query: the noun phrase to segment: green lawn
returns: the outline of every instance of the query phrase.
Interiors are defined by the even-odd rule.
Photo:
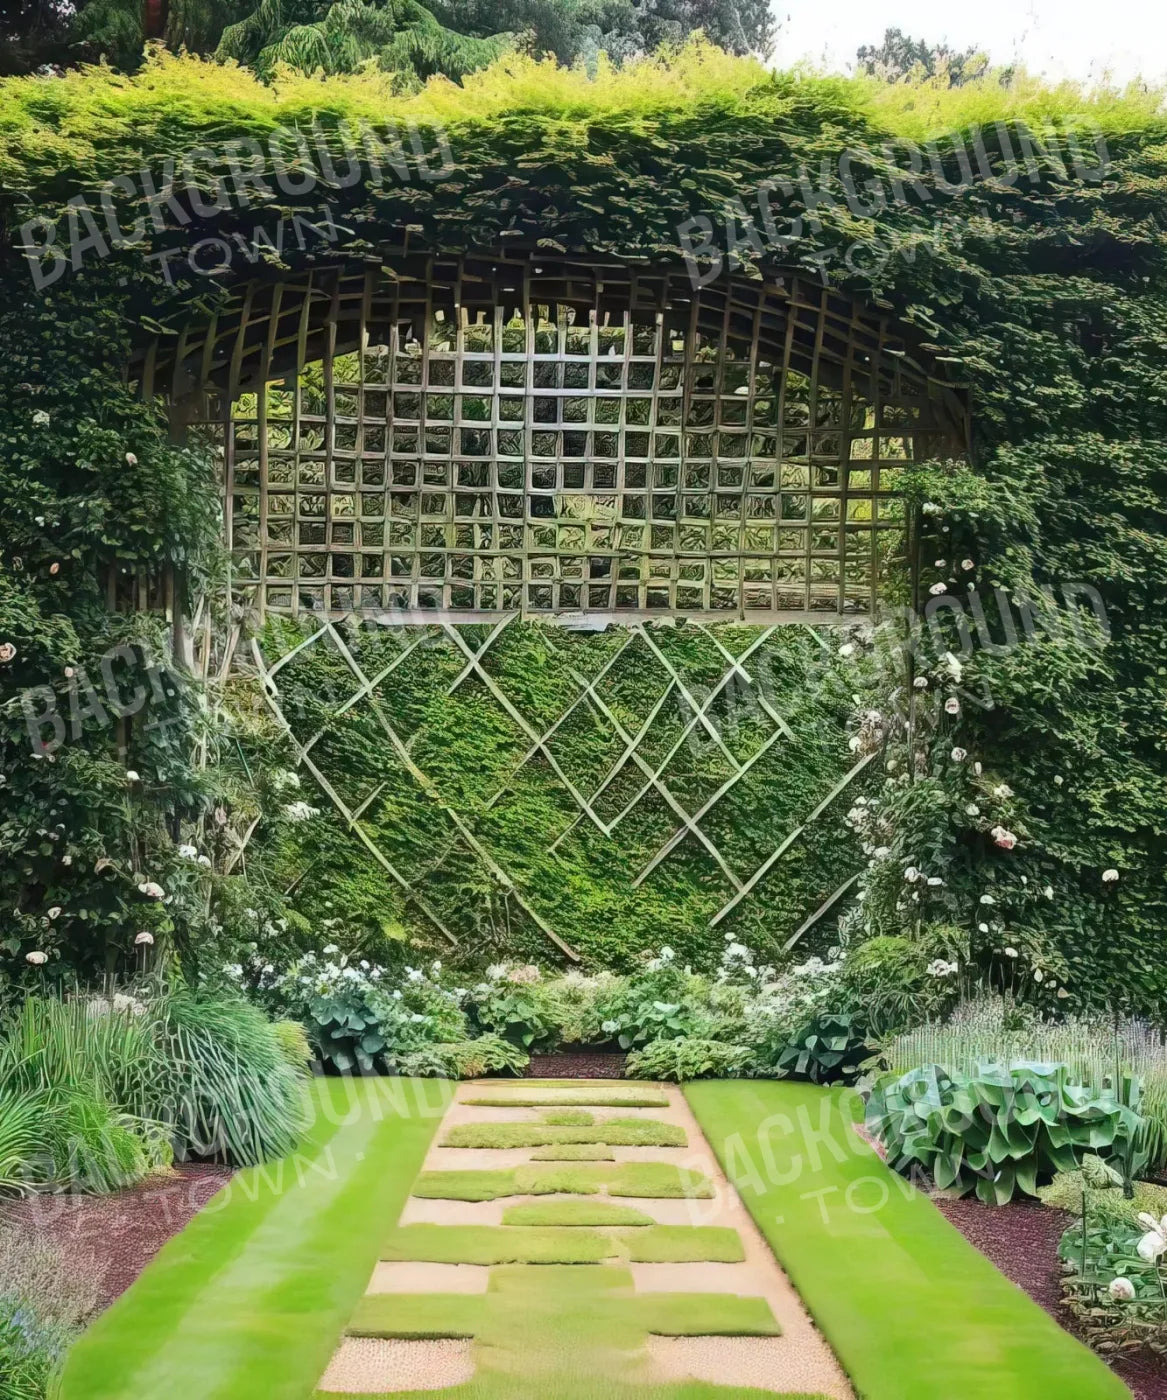
[[[433,1170],[422,1173],[413,1189],[413,1195],[426,1198],[472,1201],[492,1200],[511,1196],[567,1193],[577,1195],[597,1194],[604,1191],[613,1196],[655,1198],[709,1198],[713,1188],[699,1173],[670,1163],[644,1162],[627,1162],[614,1165],[524,1165],[508,1169]]]
[[[628,1229],[601,1230],[576,1226],[539,1226],[523,1227],[416,1223],[398,1227],[389,1234],[380,1252],[384,1260],[496,1266],[509,1264],[580,1265],[624,1257],[634,1262],[739,1262],[745,1257],[737,1231],[725,1227],[649,1225]]]
[[[364,1290],[386,1234],[396,1220],[452,1091],[441,1081],[319,1079],[310,1087],[317,1106],[314,1125],[298,1156],[239,1174],[153,1261],[130,1290],[85,1333],[69,1356],[60,1392],[61,1400],[305,1400],[310,1396]]]
[[[926,1198],[888,1170],[850,1126],[858,1111],[855,1096],[788,1082],[706,1081],[686,1086],[687,1097],[714,1150],[864,1400],[1104,1400],[1128,1396],[1126,1388],[1097,1357],[1063,1330],[962,1237]]]

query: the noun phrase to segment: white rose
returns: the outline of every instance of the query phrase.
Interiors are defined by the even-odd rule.
[[[30,951],[25,956],[25,960],[30,964],[36,966],[40,966],[46,963],[48,959],[48,955],[42,951]]]

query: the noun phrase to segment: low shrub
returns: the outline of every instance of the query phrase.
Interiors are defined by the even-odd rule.
[[[1159,1265],[1140,1256],[1137,1248],[1146,1231],[1143,1225],[1128,1221],[1092,1220],[1089,1216],[1072,1224],[1060,1238],[1058,1253],[1063,1266],[1063,1300],[1089,1345],[1103,1354],[1145,1347],[1155,1351],[1167,1351],[1167,1282]]]
[[[594,1010],[600,1022],[590,1038],[599,1043],[614,1042],[622,1049],[628,1050],[659,1040],[710,1036],[714,1028],[708,981],[677,966],[673,950],[666,946],[645,961],[642,970],[633,976],[615,980],[596,998]]]
[[[670,1040],[657,1040],[627,1056],[626,1076],[635,1079],[681,1081],[704,1077],[729,1078],[746,1072],[754,1057],[748,1047],[705,1039],[684,1037]]]
[[[155,1024],[137,1002],[116,1010],[104,999],[63,1002],[54,998],[26,997],[0,1025],[0,1188],[12,1191],[63,1190],[82,1192],[107,1192],[134,1184],[173,1160],[168,1135],[146,1100],[160,1062]]]
[[[1143,1212],[1160,1219],[1167,1212],[1167,1188],[1144,1181],[1133,1182],[1133,1198],[1128,1200],[1121,1187],[1121,1178],[1109,1180],[1105,1186],[1099,1186],[1097,1177],[1088,1182],[1084,1171],[1058,1172],[1047,1185],[1039,1186],[1036,1196],[1047,1206],[1081,1215],[1084,1196],[1087,1219],[1098,1224],[1125,1224],[1133,1228],[1138,1215]],[[1090,1161],[1088,1156],[1084,1161],[1084,1166]]]
[[[146,988],[139,997],[26,998],[0,1027],[0,1189],[106,1192],[125,1187],[170,1164],[175,1157],[217,1157],[236,1165],[252,1165],[293,1151],[307,1122],[302,1070],[291,1067],[278,1031],[260,1010],[233,992],[192,991],[181,986]]]
[[[397,987],[389,987],[383,970],[363,960],[355,962],[329,944],[321,955],[307,954],[281,973],[261,976],[255,994],[282,1015],[302,1020],[325,1069],[341,1074],[390,1072],[402,1057],[433,1043],[462,1043],[469,1038],[469,1025],[458,994],[440,984],[441,964],[435,961],[428,970],[407,968]]]
[[[957,996],[956,978],[945,975],[950,967],[954,973],[958,964],[948,961],[955,939],[947,940],[934,936],[918,940],[897,936],[878,936],[850,947],[842,964],[841,981],[844,1002],[872,1036],[886,1037],[939,1016],[949,1009]]]
[[[823,1012],[817,1014],[797,1029],[779,1049],[773,1063],[776,1074],[807,1079],[817,1084],[826,1084],[853,1081],[870,1054],[864,1031],[849,1012]]]
[[[474,1019],[483,1032],[501,1037],[529,1051],[551,1048],[561,1040],[562,1015],[560,1003],[553,991],[543,982],[538,968],[528,965],[508,970],[504,965],[491,970],[492,974],[471,991],[471,1008]]]
[[[456,1079],[468,1079],[491,1075],[507,1074],[520,1075],[530,1061],[525,1051],[496,1035],[484,1035],[472,1040],[458,1042],[428,1044],[401,1056],[396,1065],[397,1072],[405,1076]]]
[[[1045,1020],[1032,1008],[1003,997],[983,997],[958,1007],[944,1024],[926,1024],[887,1041],[880,1049],[890,1071],[901,1073],[920,1065],[943,1064],[951,1073],[974,1074],[981,1063],[1066,1062],[1077,1082],[1101,1089],[1114,1082],[1116,1067],[1138,1080],[1142,1091],[1138,1109],[1144,1121],[1138,1144],[1153,1171],[1167,1171],[1167,1046],[1157,1029],[1142,1021],[1076,1017],[1060,1021]]]
[[[275,1028],[260,1010],[234,993],[195,992],[176,986],[157,999],[163,1065],[147,1099],[151,1117],[167,1123],[173,1135],[176,1157],[220,1158],[234,1165],[252,1165],[293,1152],[308,1122],[302,1075],[290,1066]]]
[[[938,1188],[963,1195],[974,1189],[981,1200],[993,1204],[1006,1204],[1017,1190],[1035,1196],[1041,1179],[1049,1179],[1055,1172],[1079,1170],[1085,1152],[1107,1157],[1128,1153],[1141,1125],[1138,1114],[1111,1093],[1073,1084],[1067,1065],[1016,1065],[1008,1069],[984,1065],[977,1077],[952,1076],[933,1064],[897,1077],[887,1074],[876,1083],[867,1104],[867,1125],[886,1147],[890,1164],[904,1172],[917,1162],[930,1173]]]

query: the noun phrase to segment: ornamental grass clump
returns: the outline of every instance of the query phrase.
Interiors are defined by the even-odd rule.
[[[1000,1205],[1010,1201],[1017,1190],[1032,1196],[1057,1171],[1077,1171],[1086,1152],[1123,1163],[1127,1179],[1139,1174],[1137,1142],[1142,1120],[1136,1110],[1138,1087],[1129,1083],[1121,1099],[1108,1089],[1098,1091],[1073,1082],[1069,1067],[1063,1064],[1022,1064],[1008,1069],[985,1064],[976,1076],[950,1075],[936,1065],[922,1067],[899,1077],[888,1075],[877,1081],[867,1104],[867,1125],[887,1149],[889,1162],[902,1173],[918,1165],[931,1175],[937,1187],[963,1196],[973,1190],[983,1202]]]
[[[141,996],[79,997],[67,1002],[50,997],[29,997],[0,1024],[0,1192],[57,1191],[105,1193],[128,1187],[169,1166],[175,1158],[214,1157],[238,1166],[251,1165],[293,1152],[308,1122],[304,1084],[303,1041],[277,1031],[261,1011],[234,994],[196,992],[179,986],[146,990]]]

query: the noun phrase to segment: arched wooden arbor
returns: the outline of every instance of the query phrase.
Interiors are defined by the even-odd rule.
[[[145,346],[135,367],[145,393],[165,392],[187,422],[201,420],[223,435],[226,519],[236,587],[262,615],[391,610],[400,621],[562,615],[631,620],[671,614],[764,622],[870,614],[885,565],[902,538],[899,479],[912,462],[965,452],[969,425],[962,395],[888,314],[790,273],[764,282],[727,278],[696,290],[687,270],[533,251],[450,256],[404,253],[374,265],[346,262],[241,285],[213,319]]]
[[[890,315],[791,273],[762,282],[725,278],[697,290],[685,269],[534,251],[443,256],[401,253],[372,265],[350,261],[242,283],[214,318],[144,344],[133,368],[144,395],[166,394],[176,417],[219,438],[233,607],[219,636],[205,599],[194,626],[202,675],[224,681],[235,666],[254,676],[304,768],[405,896],[450,941],[459,941],[426,891],[447,862],[474,861],[506,901],[573,960],[576,950],[490,850],[483,822],[529,762],[544,768],[574,817],[548,840],[548,855],[582,828],[622,843],[647,804],[663,805],[672,823],[631,881],[636,888],[686,843],[712,862],[725,893],[710,922],[728,918],[876,756],[867,753],[806,801],[780,845],[748,868],[722,850],[714,834],[726,801],[797,738],[763,684],[780,624],[860,619],[873,613],[884,571],[904,556],[903,473],[913,462],[965,453],[969,429],[964,397]],[[484,807],[463,810],[414,759],[414,736],[392,717],[386,692],[407,672],[420,647],[439,648],[453,666],[450,698],[465,684],[481,689],[515,736],[514,770]],[[492,675],[493,648],[519,618],[626,626],[617,648],[593,673],[571,672],[576,688],[555,716],[530,714]],[[438,806],[448,834],[421,874],[401,869],[386,852],[378,812],[384,781],[362,792],[328,762],[334,730],[347,716],[368,725],[415,790]],[[304,725],[283,699],[319,646],[339,660],[343,691],[322,727]],[[616,744],[611,769],[586,781],[559,760],[559,732],[585,715]],[[692,620],[719,674],[698,684],[648,622],[676,615]],[[717,776],[699,802],[678,786],[673,766],[691,738],[709,746]],[[629,730],[611,686],[627,670],[644,690],[645,721]],[[756,711],[749,746],[735,739],[724,715],[735,696]],[[852,875],[789,936],[788,947],[848,892]],[[261,622],[280,613],[302,621],[291,642]],[[758,624],[730,640],[711,625],[720,621]],[[556,665],[554,629],[540,629],[537,642]]]

